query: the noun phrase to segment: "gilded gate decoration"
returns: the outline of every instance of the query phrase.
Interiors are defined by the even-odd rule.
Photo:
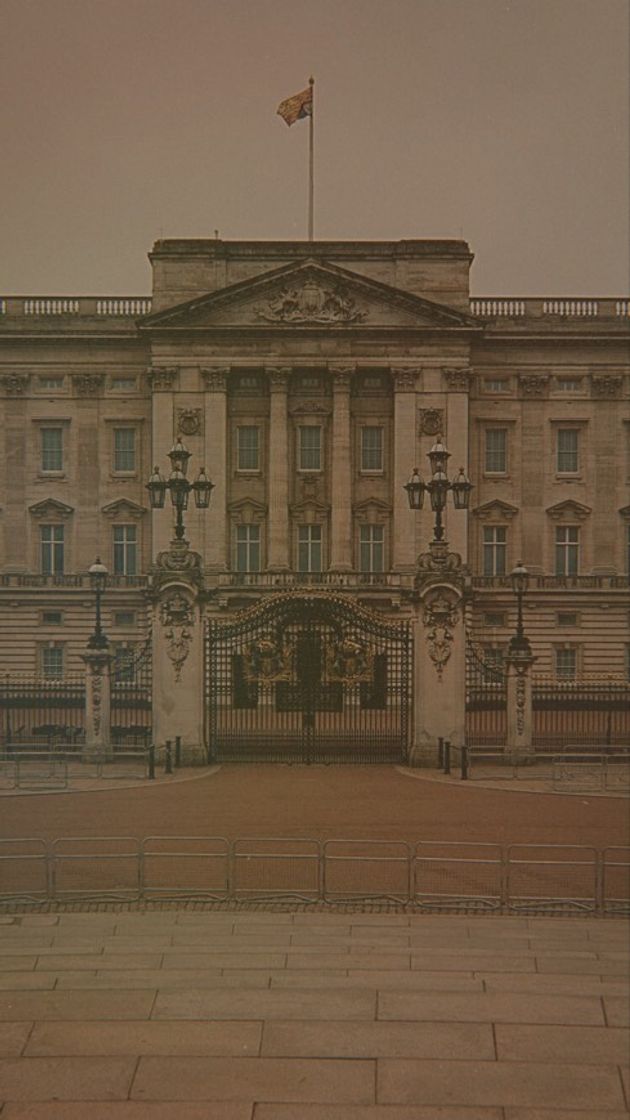
[[[405,761],[411,717],[412,642],[408,622],[390,622],[341,593],[291,591],[275,595],[225,621],[211,619],[207,627],[205,651],[206,729],[208,755],[214,759],[240,761],[370,762]]]

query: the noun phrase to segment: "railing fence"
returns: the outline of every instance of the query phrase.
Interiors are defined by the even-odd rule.
[[[606,916],[630,916],[630,846],[609,846],[600,850],[588,845],[518,844],[423,840],[413,844],[388,840],[285,838],[240,838],[231,841],[224,837],[151,836],[141,840],[129,837],[64,837],[49,842],[33,837],[0,841],[0,903],[21,905],[86,901],[118,902],[203,901],[284,901],[338,904],[364,901],[409,905],[418,911]]]

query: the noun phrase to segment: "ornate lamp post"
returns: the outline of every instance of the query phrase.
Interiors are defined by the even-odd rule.
[[[466,475],[462,466],[456,479],[450,481],[447,474],[447,464],[450,454],[439,436],[428,454],[431,466],[431,479],[426,483],[420,475],[419,469],[415,468],[409,481],[404,487],[407,492],[410,508],[415,511],[423,508],[425,492],[429,494],[431,508],[435,514],[433,542],[441,542],[444,538],[444,530],[442,515],[447,503],[447,493],[451,491],[455,509],[468,509],[472,484]]]
[[[101,597],[107,583],[108,570],[98,557],[88,570],[91,586],[95,593],[95,628],[88,641],[88,649],[95,650],[105,650],[108,646],[108,640],[102,628],[101,621]]]
[[[201,468],[195,481],[191,483],[186,476],[188,461],[191,455],[178,438],[168,455],[172,468],[168,480],[161,475],[158,466],[154,466],[154,471],[147,484],[152,509],[164,508],[166,492],[170,493],[171,501],[176,511],[175,541],[183,541],[185,532],[183,517],[184,512],[188,507],[190,493],[193,492],[196,506],[200,509],[208,509],[214,484],[206,477],[205,468]]]
[[[517,600],[517,625],[516,632],[510,642],[509,649],[510,653],[531,655],[531,648],[530,643],[524,631],[523,620],[523,598],[527,591],[529,583],[529,572],[520,559],[510,574],[511,581]]]

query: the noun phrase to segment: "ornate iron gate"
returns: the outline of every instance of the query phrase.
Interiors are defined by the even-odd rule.
[[[111,683],[111,736],[113,744],[141,744],[148,745],[151,735],[152,719],[152,650],[151,637],[148,637],[138,651],[133,651],[128,658],[123,658],[119,655],[112,668]]]
[[[487,661],[483,649],[468,636],[466,646],[465,732],[467,745],[474,747],[505,747],[507,736],[507,678],[504,668],[499,664]]]
[[[205,665],[208,756],[216,760],[373,763],[398,762],[406,760],[411,709],[412,641],[408,622],[390,623],[341,594],[293,591],[271,597],[226,622],[211,620],[207,628]]]

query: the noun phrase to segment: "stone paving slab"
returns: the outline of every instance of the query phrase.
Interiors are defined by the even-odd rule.
[[[89,1101],[89,1120],[252,1120],[253,1102],[205,1102],[201,1103],[167,1102],[113,1101],[106,1104]],[[3,1120],[87,1120],[86,1104],[46,1102],[48,1103],[7,1103],[0,1114]]]
[[[0,1022],[26,1020],[51,1020],[138,1019],[149,1018],[155,997],[154,991],[128,992],[80,992],[66,991],[22,992],[0,993]]]
[[[0,1083],[5,1100],[81,1100],[85,1101],[127,1099],[136,1067],[136,1058],[22,1058],[0,1060]]]
[[[354,1023],[349,1031],[347,1024],[332,1022],[323,1024],[308,1022],[289,1023],[281,1022],[265,1023],[261,1051],[262,1056],[370,1058],[393,1057],[438,1058],[445,1060],[479,1059],[494,1060],[495,1051],[492,1024],[424,1023]]]
[[[577,997],[558,995],[544,996],[516,993],[405,993],[385,991],[379,995],[378,1019],[395,1020],[482,1022],[569,1023],[589,1025],[605,1025],[601,1001],[595,997]]]
[[[532,1025],[496,1023],[494,1027],[498,1060],[524,1061],[571,1062],[578,1061],[589,1064],[630,1064],[630,1030],[624,1028]]]
[[[132,1099],[183,1100],[235,1100],[247,1098],[259,1101],[281,1100],[291,1102],[373,1103],[374,1099],[375,1063],[370,1061],[358,1061],[259,1058],[154,1058],[141,1058],[131,1093]]]
[[[574,1109],[594,1108],[623,1110],[625,1103],[620,1079],[614,1066],[594,1066],[571,1064],[545,1063],[450,1061],[382,1059],[378,1065],[377,1100],[384,1103],[404,1103],[447,1104],[477,1106],[520,1106]]]
[[[156,1019],[251,1019],[270,1020],[274,1019],[317,1020],[374,1020],[376,1001],[374,993],[367,991],[351,991],[336,992],[333,988],[323,992],[303,992],[299,994],[277,990],[248,991],[174,992],[162,991],[158,993],[152,1017]]]
[[[447,972],[415,971],[393,970],[387,971],[350,969],[345,974],[338,972],[279,971],[271,973],[271,988],[290,988],[294,989],[331,987],[340,988],[361,988],[394,990],[459,991],[483,991],[483,981],[475,978],[468,972]]]
[[[261,1022],[181,1022],[175,1026],[170,1022],[96,1022],[84,1021],[80,1023],[36,1023],[24,1052],[26,1056],[122,1056],[139,1055],[236,1056],[257,1055],[261,1045],[262,1027]]]
[[[222,974],[219,970],[208,970],[204,971],[163,969],[149,970],[137,969],[129,972],[110,970],[103,972],[71,972],[59,974],[55,985],[56,990],[80,989],[111,990],[181,989],[244,988],[268,988],[270,984],[270,974],[264,971],[250,970],[246,977],[240,970],[236,976],[229,973]]]
[[[29,1022],[18,1022],[14,1023],[0,1023],[0,1057],[10,1057],[19,1055],[22,1051],[32,1029],[33,1024]]]

